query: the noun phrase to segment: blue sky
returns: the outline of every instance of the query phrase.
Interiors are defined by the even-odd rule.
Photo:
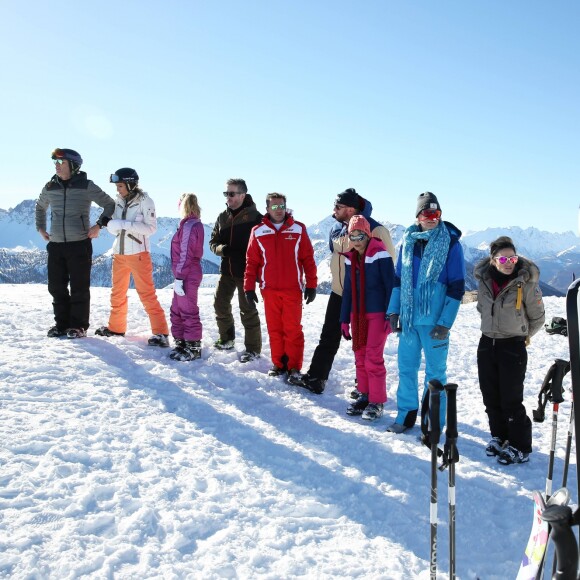
[[[89,177],[109,193],[115,192],[107,177],[117,168],[130,165],[139,171],[142,186],[156,201],[159,216],[176,216],[178,195],[188,190],[199,194],[204,222],[213,222],[224,206],[223,184],[228,177],[243,177],[261,209],[267,192],[284,192],[298,220],[311,224],[330,214],[336,193],[352,186],[374,203],[374,218],[407,225],[413,221],[417,195],[426,189],[438,194],[445,217],[464,231],[512,225],[558,231],[577,230],[580,183],[580,2],[574,0],[553,2],[529,0],[356,1],[213,1],[121,2],[103,1],[82,3],[6,2],[0,27],[3,81],[0,96],[2,178],[0,208],[9,209],[24,199],[35,198],[54,171],[49,157],[53,147],[69,147],[80,151]]]

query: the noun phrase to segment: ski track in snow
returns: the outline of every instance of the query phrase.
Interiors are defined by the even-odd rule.
[[[218,336],[213,315],[213,289],[201,288],[200,301],[204,331],[202,360],[188,363],[170,361],[169,350],[146,346],[150,326],[134,290],[130,291],[129,327],[126,338],[93,337],[94,329],[108,320],[110,289],[93,287],[90,337],[79,340],[44,338],[52,322],[51,299],[44,285],[1,285],[0,332],[10,339],[2,344],[0,376],[0,578],[429,578],[429,521],[430,451],[418,442],[419,428],[398,436],[384,432],[396,413],[396,336],[389,337],[386,349],[389,400],[384,417],[372,425],[344,414],[354,376],[354,358],[349,344],[343,341],[324,395],[317,396],[266,376],[271,363],[261,301],[265,356],[244,366],[236,360],[239,353],[215,351],[211,345]],[[533,423],[534,449],[529,465],[503,467],[483,452],[490,435],[477,381],[476,350],[480,332],[475,303],[462,306],[451,336],[448,381],[458,383],[459,463],[457,467],[457,573],[460,578],[515,578],[529,533],[533,513],[532,489],[544,490],[551,431],[551,405],[544,424]],[[530,416],[544,377],[554,358],[569,359],[567,338],[539,332],[530,345],[525,402]],[[445,579],[448,570],[447,471],[439,474],[438,576]],[[328,298],[321,295],[304,309],[305,371],[317,342]],[[570,394],[561,406],[554,488],[560,485],[570,407]],[[566,315],[564,298],[546,298],[547,318]],[[157,291],[168,314],[172,290]],[[576,469],[571,465],[568,484],[575,502]],[[234,299],[238,351],[243,350],[237,306]]]

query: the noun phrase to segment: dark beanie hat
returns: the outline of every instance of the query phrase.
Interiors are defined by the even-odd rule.
[[[349,188],[338,194],[335,203],[336,203],[350,207],[360,210],[361,200],[359,195],[354,188]]]
[[[507,248],[512,249],[514,253],[516,253],[516,249],[514,244],[511,238],[507,236],[501,236],[490,243],[490,256],[494,257],[496,253],[502,250]]]
[[[416,218],[423,210],[441,210],[437,197],[431,192],[424,192],[419,195],[417,201],[416,214]]]

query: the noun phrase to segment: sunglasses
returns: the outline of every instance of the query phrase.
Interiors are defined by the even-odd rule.
[[[423,210],[419,215],[419,220],[439,220],[441,216],[441,210]]]
[[[504,256],[498,256],[494,258],[496,261],[503,265],[507,263],[508,261],[513,264],[517,264],[519,257],[516,255],[508,257]]]
[[[284,204],[276,204],[268,206],[270,207],[268,208],[275,211],[278,210],[284,210],[286,209],[286,205]]]
[[[56,165],[62,165],[67,161],[64,159],[54,159],[55,166]]]
[[[366,234],[362,233],[360,234],[355,235],[353,234],[349,234],[349,239],[354,242],[358,241],[362,241],[367,237]]]
[[[230,192],[227,191],[223,192],[224,197],[228,197],[232,198],[236,196],[237,195],[241,194],[243,192]]]
[[[347,207],[346,205],[336,204],[335,202],[334,207],[334,209],[339,210],[343,209]]]

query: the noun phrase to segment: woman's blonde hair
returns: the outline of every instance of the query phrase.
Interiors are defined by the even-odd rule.
[[[196,195],[192,193],[183,193],[180,199],[180,209],[181,217],[184,218],[193,215],[198,218],[202,217],[201,216],[201,209],[198,203],[198,200]]]

